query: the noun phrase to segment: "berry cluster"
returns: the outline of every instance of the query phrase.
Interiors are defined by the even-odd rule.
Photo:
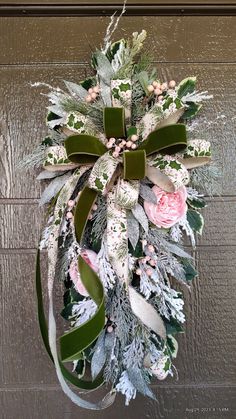
[[[155,250],[153,245],[152,244],[148,244],[146,240],[142,240],[143,248],[145,248],[145,253],[147,253],[148,254],[140,259],[139,258],[139,263],[145,267],[144,269],[146,274],[150,277],[153,273],[153,269],[156,265],[157,263],[155,259]],[[141,268],[137,268],[136,271],[136,273],[139,277],[142,273],[142,269]]]
[[[174,89],[176,85],[176,81],[172,80],[167,84],[168,83],[161,83],[157,81],[153,81],[152,84],[148,85],[147,88],[147,89],[150,94],[155,94],[153,95],[157,96],[157,100],[161,102],[163,99],[163,93],[167,91],[168,87],[170,89]]]
[[[138,136],[136,134],[132,134],[127,140],[121,139],[110,138],[107,143],[106,146],[108,149],[114,149],[112,156],[115,158],[119,157],[119,154],[124,151],[126,151],[135,150],[137,147],[136,141],[138,140]]]
[[[87,103],[94,102],[97,98],[99,94],[100,90],[99,86],[97,85],[88,89],[88,94],[85,99]]]

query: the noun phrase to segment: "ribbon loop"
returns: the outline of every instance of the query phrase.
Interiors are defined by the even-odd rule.
[[[102,156],[107,150],[107,149],[101,142],[98,138],[90,135],[82,134],[77,135],[73,135],[68,137],[65,141],[65,146],[68,158],[72,162],[81,164],[94,163],[98,157]]]
[[[78,262],[79,270],[81,279],[90,296],[98,306],[97,311],[88,321],[66,333],[62,336],[60,338],[61,358],[63,362],[73,361],[78,359],[81,352],[89,346],[99,335],[104,327],[105,321],[104,292],[102,284],[97,275],[84,260],[80,255]]]
[[[165,126],[151,132],[146,140],[139,145],[138,150],[145,150],[147,155],[148,156],[157,152],[161,152],[165,154],[174,154],[186,148],[187,144],[186,129],[184,124],[173,124],[171,125]]]
[[[125,112],[123,107],[108,107],[104,108],[103,116],[103,120],[104,130],[107,138],[113,138],[111,137],[120,138],[125,138],[126,134],[125,119]]]

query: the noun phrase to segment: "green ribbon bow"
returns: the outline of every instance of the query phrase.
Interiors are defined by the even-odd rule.
[[[104,290],[101,282],[97,275],[86,263],[80,256],[78,262],[81,280],[91,297],[97,305],[97,310],[94,316],[81,326],[75,328],[61,336],[60,340],[61,360],[60,364],[62,373],[66,379],[81,388],[93,389],[102,384],[102,379],[98,377],[94,382],[89,382],[80,380],[75,377],[65,369],[63,362],[73,361],[80,358],[82,352],[95,341],[102,330],[105,324]],[[135,150],[125,151],[122,154],[122,177],[128,181],[135,180],[139,180],[145,177],[146,169],[146,158],[154,153],[174,154],[184,149],[187,145],[185,124],[173,124],[153,131]],[[82,134],[69,136],[65,141],[65,146],[68,158],[70,161],[79,165],[99,165],[99,161],[108,151],[98,138],[90,135]],[[85,186],[80,195],[76,206],[74,219],[76,238],[79,244],[81,242],[90,211],[100,190]],[[126,138],[125,114],[123,108],[117,108],[113,107],[104,109],[104,130],[107,138]],[[51,356],[47,333],[47,327],[43,310],[39,257],[38,255],[36,277],[38,301],[38,308],[41,331],[46,348],[50,356]]]
[[[180,151],[187,146],[185,125],[181,124],[174,124],[159,129],[152,132],[148,137],[135,151],[123,152],[123,178],[129,180],[145,178],[146,164],[146,156],[159,152],[171,154]],[[88,164],[93,163],[107,152],[107,149],[98,138],[88,135],[80,134],[68,137],[65,141],[65,146],[67,153],[68,159],[75,163],[84,164]],[[75,359],[79,352],[83,351],[84,334],[90,337],[90,344],[98,337],[98,326],[102,330],[105,323],[96,324],[93,318],[86,323],[86,324],[72,330],[62,336],[60,340],[62,361],[66,361]],[[86,186],[81,193],[76,206],[74,218],[76,237],[80,244],[89,214],[96,199],[98,192]],[[104,108],[104,129],[107,138],[125,138],[126,134],[124,108]],[[90,271],[86,272],[80,270],[81,279],[92,298],[97,302],[92,293],[89,284],[93,279]],[[99,306],[100,312],[105,309]],[[90,326],[93,321],[93,328]],[[86,348],[88,342],[86,341]]]
[[[146,169],[146,157],[159,152],[167,154],[174,154],[186,148],[187,143],[186,134],[186,129],[184,124],[173,124],[155,130],[149,134],[148,138],[137,147],[137,149],[127,152],[123,152],[123,178],[128,180],[141,179],[145,177]],[[108,151],[106,147],[101,142],[97,137],[83,134],[69,136],[65,141],[65,146],[67,153],[68,159],[74,163],[83,164],[87,164],[94,163],[100,157]],[[107,138],[126,138],[125,117],[124,108],[118,108],[113,107],[104,109],[104,130]]]

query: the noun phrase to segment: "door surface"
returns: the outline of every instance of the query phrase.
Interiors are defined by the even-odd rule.
[[[161,78],[180,80],[189,75],[198,75],[199,89],[207,91],[215,97],[205,107],[197,120],[199,132],[212,142],[216,159],[222,171],[220,182],[221,196],[207,197],[208,205],[204,212],[206,226],[203,236],[198,242],[195,256],[200,275],[192,286],[191,292],[185,290],[186,333],[178,337],[180,349],[176,364],[179,376],[178,381],[170,378],[153,386],[158,402],[153,402],[140,396],[126,409],[120,397],[110,409],[100,412],[82,411],[65,398],[57,382],[54,369],[44,350],[39,333],[36,315],[36,300],[34,284],[35,251],[44,216],[37,202],[41,192],[34,170],[24,173],[17,171],[17,164],[24,155],[29,153],[47,132],[44,122],[47,99],[36,89],[30,88],[30,82],[40,81],[55,85],[62,85],[61,79],[79,81],[89,74],[90,48],[95,49],[102,41],[109,17],[49,16],[44,15],[27,17],[7,16],[0,18],[0,98],[1,110],[0,141],[0,180],[1,184],[0,207],[1,234],[0,245],[1,294],[0,301],[0,419],[121,419],[145,419],[236,418],[236,356],[236,191],[236,16],[127,16],[122,19],[115,38],[122,37],[142,28],[148,31],[148,45],[153,54]],[[60,289],[56,300],[60,308]]]

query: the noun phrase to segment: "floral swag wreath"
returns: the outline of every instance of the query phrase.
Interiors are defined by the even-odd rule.
[[[105,37],[103,48],[92,54],[93,76],[77,84],[65,81],[67,92],[41,83],[34,84],[50,87],[47,121],[50,134],[25,161],[23,165],[44,165],[38,179],[50,179],[50,183],[43,192],[40,204],[48,204],[48,223],[43,232],[37,256],[36,283],[37,289],[39,324],[46,349],[55,366],[62,389],[75,404],[88,409],[102,409],[111,405],[117,392],[124,394],[127,406],[138,392],[156,399],[149,385],[152,377],[162,380],[176,372],[173,363],[179,347],[174,336],[181,331],[185,320],[182,293],[173,287],[175,280],[186,285],[197,275],[192,258],[182,247],[182,237],[185,232],[195,247],[195,233],[202,234],[203,218],[199,211],[205,204],[203,197],[195,188],[210,185],[210,172],[211,149],[208,140],[195,138],[190,122],[200,109],[202,101],[211,97],[207,93],[196,91],[196,77],[185,78],[177,86],[175,81],[160,82],[155,71],[150,69],[151,62],[148,56],[140,53],[146,35],[145,31],[133,33],[132,39],[111,43],[111,36],[118,23],[113,16]],[[68,330],[59,339],[60,357],[57,348],[57,340],[53,306],[53,290],[55,277],[58,283],[64,282],[64,307],[60,315],[68,322]],[[44,313],[40,269],[40,252],[43,248],[48,250],[48,283],[49,315],[47,323]],[[95,403],[84,400],[69,387],[68,382],[84,391],[91,391],[107,383],[112,388],[101,402]],[[64,366],[67,362],[74,363],[70,370]]]

